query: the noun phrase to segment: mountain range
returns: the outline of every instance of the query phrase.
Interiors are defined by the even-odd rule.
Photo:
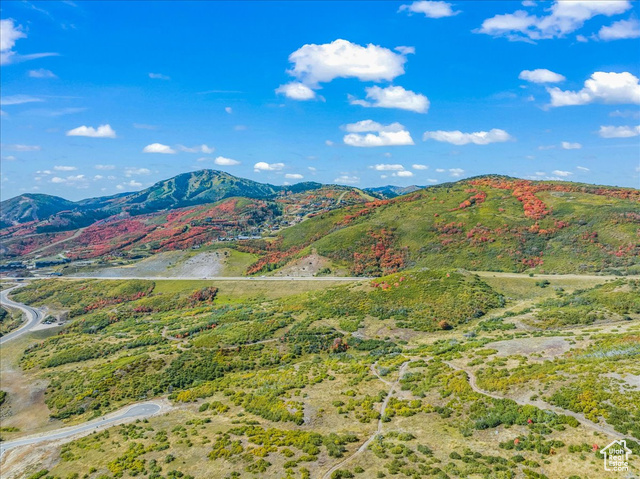
[[[490,175],[425,188],[388,186],[363,190],[357,188],[308,182],[286,187],[260,183],[213,170],[202,170],[172,177],[141,191],[72,202],[53,196],[28,193],[1,203],[0,251],[6,259],[46,257],[63,253],[68,259],[84,259],[116,254],[132,257],[229,241],[232,248],[255,255],[257,259],[245,273],[270,273],[314,253],[319,255],[335,268],[356,275],[380,275],[418,266],[452,266],[474,270],[571,272],[634,271],[640,267],[640,190],[554,181],[533,181]]]

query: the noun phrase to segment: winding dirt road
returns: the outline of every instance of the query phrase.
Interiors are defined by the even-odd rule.
[[[371,366],[371,370],[376,377],[388,385],[390,384],[390,388],[382,404],[380,412],[380,417],[378,421],[378,425],[376,430],[354,453],[335,465],[322,476],[323,479],[330,479],[331,474],[347,463],[354,459],[357,456],[366,451],[369,445],[382,431],[384,422],[383,421],[387,406],[390,400],[393,396],[400,381],[403,377],[410,362],[409,360],[401,364],[397,378],[392,384],[380,377],[375,368],[375,364]]]

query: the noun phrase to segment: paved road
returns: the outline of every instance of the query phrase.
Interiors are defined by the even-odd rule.
[[[0,344],[4,344],[26,333],[41,322],[46,316],[42,311],[23,304],[12,301],[8,297],[9,292],[21,286],[19,285],[14,287],[6,289],[0,293],[0,303],[9,307],[21,310],[24,314],[26,318],[26,322],[17,329],[5,335],[0,338]]]
[[[161,406],[154,403],[144,403],[132,406],[121,412],[104,418],[91,421],[80,425],[63,428],[41,435],[0,443],[0,457],[7,451],[22,446],[31,445],[49,441],[71,438],[82,433],[86,433],[112,425],[117,422],[132,418],[138,418],[149,417],[157,413],[161,410]]]
[[[45,276],[41,277],[10,278],[13,279],[25,280],[46,279],[85,279],[110,280],[194,280],[239,281],[327,281],[331,282],[346,281],[363,281],[375,279],[371,277],[331,277],[327,276],[319,277],[294,277],[290,276],[280,277],[271,276],[257,277],[174,277],[152,276],[111,277],[109,276]]]

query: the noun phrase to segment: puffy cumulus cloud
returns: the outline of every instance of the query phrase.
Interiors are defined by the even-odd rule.
[[[215,148],[207,146],[206,144],[201,144],[203,145],[199,145],[192,147],[187,147],[183,145],[177,145],[177,149],[183,152],[194,153],[199,153],[210,154],[214,152]]]
[[[16,24],[13,19],[2,19],[0,22],[0,65],[4,65],[17,62],[40,58],[48,56],[54,56],[58,54],[54,53],[40,53],[24,55],[18,54],[14,49],[16,41],[27,36],[23,30],[22,26]]]
[[[428,18],[440,18],[454,16],[462,12],[460,11],[454,11],[451,4],[443,1],[416,1],[410,4],[401,5],[398,12],[418,13],[423,14]]]
[[[578,91],[564,91],[556,87],[547,87],[547,90],[551,97],[551,101],[550,106],[557,107],[566,106],[583,105],[595,102],[614,104],[640,104],[640,89],[639,78],[628,72],[617,73],[613,72],[596,72],[591,75],[590,79],[586,80],[582,89]]]
[[[126,188],[139,188],[143,186],[142,183],[138,182],[134,180],[129,180],[131,181],[127,182],[116,185],[117,190],[123,190]]]
[[[149,78],[154,79],[165,80],[169,80],[172,79],[168,76],[163,74],[157,73],[150,73],[148,74]]]
[[[512,137],[505,131],[501,129],[492,129],[488,131],[482,131],[470,133],[464,133],[458,130],[452,131],[444,131],[440,130],[436,131],[428,131],[424,133],[423,138],[425,141],[430,139],[441,142],[445,142],[457,145],[465,145],[470,143],[478,145],[486,145],[492,143],[498,143],[512,140]]]
[[[399,171],[393,174],[394,176],[401,177],[411,177],[415,174],[413,172],[406,170],[402,170],[404,171]]]
[[[116,138],[116,133],[109,124],[104,124],[106,125],[101,125],[96,128],[92,127],[84,126],[84,125],[68,131],[66,132],[66,136],[77,136],[97,138]]]
[[[144,147],[142,151],[145,153],[151,153],[170,154],[174,154],[177,152],[169,146],[158,143],[153,143]]]
[[[376,164],[376,165],[369,167],[378,171],[395,171],[404,170],[404,166],[400,164]]]
[[[126,167],[125,170],[125,176],[128,177],[139,175],[147,175],[151,174],[151,170],[150,170],[146,168],[130,167]]]
[[[366,107],[394,108],[412,111],[420,113],[426,113],[430,105],[428,98],[424,95],[407,90],[400,86],[389,86],[385,88],[381,88],[377,86],[365,88],[367,100],[361,100],[350,97],[350,104]]]
[[[640,38],[640,22],[636,19],[630,19],[628,20],[622,20],[615,22],[609,26],[603,26],[599,31],[597,35],[600,40],[609,41],[614,40]]]
[[[285,163],[272,163],[262,162],[258,162],[254,164],[254,170],[255,172],[266,171],[277,171],[281,170],[285,167]]]
[[[100,170],[106,171],[109,170],[113,170],[116,168],[115,165],[103,164],[97,164],[93,166],[95,169]]]
[[[291,173],[287,173],[286,175],[285,173],[285,178],[290,179],[302,179],[305,177],[301,174]]]
[[[497,37],[504,37],[512,41],[532,41],[562,37],[581,28],[586,21],[598,15],[610,16],[619,14],[629,10],[632,6],[629,0],[573,0],[571,1],[556,1],[547,10],[548,14],[540,16],[533,15],[523,10],[518,10],[512,13],[500,14],[484,20],[480,28],[473,31],[477,33],[481,33]]]
[[[341,39],[325,44],[306,44],[289,55],[289,60],[294,66],[287,72],[309,87],[315,88],[320,83],[330,82],[336,78],[356,78],[363,81],[389,81],[404,73],[404,65],[406,61],[406,54],[394,52],[381,46],[370,44],[363,46]]]
[[[625,138],[634,137],[640,135],[640,125],[635,126],[601,126],[598,132],[599,136],[603,138]]]
[[[28,71],[28,76],[32,78],[38,78],[42,79],[47,78],[57,78],[57,77],[54,73],[49,70],[42,68],[38,69]]]
[[[568,171],[558,170],[554,170],[553,169],[552,174],[557,176],[560,177],[567,177],[572,175],[572,172]]]
[[[428,166],[423,164],[413,164],[412,167],[415,170],[427,170],[428,168]]]
[[[462,176],[465,172],[466,171],[460,168],[452,168],[448,170],[448,171],[451,177],[457,178]]]
[[[62,178],[64,177],[53,176],[49,181],[55,184],[63,184],[69,186],[73,186],[78,188],[82,188],[87,186],[88,179],[82,174],[77,175],[72,175]]]
[[[390,146],[413,145],[414,143],[409,132],[404,129],[404,126],[397,122],[388,125],[384,125],[371,120],[365,120],[341,127],[349,133],[343,137],[344,143],[350,146],[361,147],[369,147]],[[374,132],[364,134],[366,132]]]
[[[372,132],[370,131],[379,132],[396,132],[401,131],[405,128],[401,123],[396,122],[386,125],[376,122],[372,120],[363,120],[358,122],[344,125],[342,128],[348,132],[353,133]]]
[[[77,167],[71,166],[57,165],[53,167],[53,170],[58,171],[76,171],[77,169]]]
[[[566,150],[579,149],[583,148],[582,147],[582,144],[576,142],[572,143],[570,142],[564,141],[562,142],[561,143],[561,147]]]
[[[223,166],[232,166],[239,165],[241,162],[234,159],[219,156],[213,160],[216,165]]]
[[[39,98],[28,95],[19,94],[17,95],[3,96],[0,100],[0,105],[5,106],[21,104],[35,102],[43,102],[44,100]]]
[[[376,134],[374,133],[361,134],[355,133],[350,133],[344,136],[343,140],[346,145],[357,147],[369,147],[392,146],[398,146],[413,145],[414,143],[408,131],[403,130],[395,132],[382,131]]]
[[[340,184],[356,184],[360,182],[360,177],[353,175],[346,174],[342,174],[333,180],[335,181],[333,182]]]
[[[314,99],[316,97],[316,93],[310,88],[304,84],[300,82],[291,82],[280,86],[274,91],[278,94],[283,94],[288,98],[301,101]]]
[[[555,83],[564,81],[566,78],[562,75],[551,71],[547,69],[537,69],[533,70],[523,70],[519,75],[519,79],[531,82],[538,83]]]

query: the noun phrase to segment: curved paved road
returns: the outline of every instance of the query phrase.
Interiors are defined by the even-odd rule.
[[[8,293],[21,286],[19,285],[14,287],[3,290],[0,294],[0,303],[12,308],[21,310],[24,314],[26,318],[26,322],[17,329],[5,335],[0,338],[0,345],[8,342],[26,333],[41,322],[45,318],[46,314],[40,310],[14,301],[8,298]]]
[[[161,410],[161,406],[155,403],[143,403],[129,407],[123,412],[75,426],[58,429],[45,434],[0,443],[0,457],[7,451],[22,446],[31,445],[49,441],[71,438],[82,433],[88,433],[114,424],[127,419],[149,417],[157,413]]]

